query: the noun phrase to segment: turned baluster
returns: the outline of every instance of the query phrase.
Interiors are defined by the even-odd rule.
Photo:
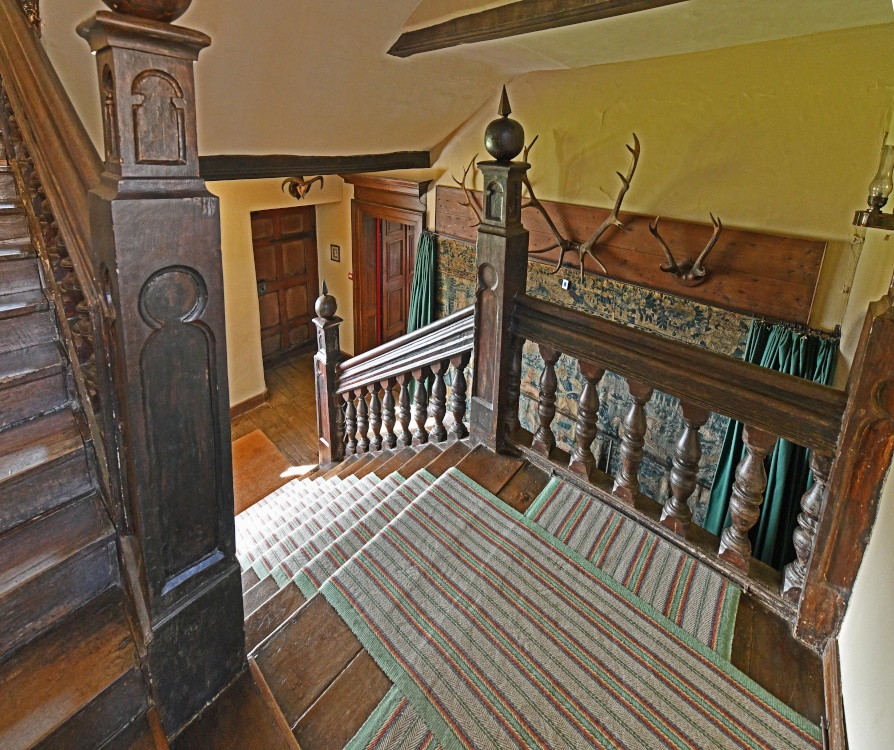
[[[346,418],[345,414],[346,406],[341,398],[336,396],[335,418],[336,430],[336,445],[341,448],[345,448],[346,434]],[[340,453],[337,452],[333,455],[348,455],[345,453]]]
[[[349,391],[341,394],[346,404],[345,417],[345,424],[346,436],[345,452],[346,456],[356,455],[358,445],[356,437],[357,429],[357,412],[354,403],[354,397],[353,392]]]
[[[697,486],[697,480],[702,451],[698,432],[708,419],[710,412],[702,407],[683,402],[681,404],[684,426],[675,446],[672,469],[670,475],[670,497],[666,500],[661,517],[661,523],[679,535],[685,536],[692,519],[692,512],[688,502]]]
[[[644,407],[651,397],[654,389],[639,381],[628,379],[627,383],[633,402],[620,429],[621,442],[620,451],[620,468],[615,478],[612,493],[632,506],[640,490],[638,476],[644,453],[645,437],[648,428]]]
[[[429,440],[429,436],[425,426],[428,416],[428,409],[429,397],[426,387],[426,383],[429,373],[429,368],[425,367],[413,371],[413,377],[416,382],[414,399],[413,404],[413,418],[416,425],[416,429],[412,437],[412,444],[417,445],[426,444]]]
[[[412,376],[408,373],[396,376],[396,380],[399,385],[398,407],[397,418],[400,425],[400,430],[398,437],[400,447],[407,447],[412,445],[412,435],[409,429],[412,417],[409,390],[409,385],[412,380]]]
[[[396,423],[396,414],[394,392],[394,388],[396,384],[396,380],[392,378],[380,382],[384,392],[382,403],[382,443],[385,449],[392,449],[396,447],[397,443],[397,437],[394,432],[394,427]]]
[[[812,452],[810,466],[815,482],[801,498],[801,512],[797,519],[798,526],[794,530],[793,538],[797,559],[785,567],[781,594],[788,600],[796,603],[799,599],[806,579],[808,566],[815,542],[816,535],[822,514],[826,491],[833,458]]]
[[[356,390],[356,396],[358,400],[357,409],[357,426],[358,430],[357,447],[357,452],[361,454],[369,452],[370,447],[369,432],[370,425],[369,418],[369,411],[363,387]]]
[[[465,370],[470,362],[471,352],[467,352],[453,357],[450,361],[454,368],[454,375],[450,400],[450,411],[454,421],[450,431],[451,439],[463,440],[470,434],[464,422],[467,408],[467,381]]]
[[[382,422],[382,412],[381,401],[379,395],[379,383],[374,383],[367,386],[367,390],[370,394],[369,405],[369,420],[371,435],[370,446],[372,451],[379,452],[382,448],[382,437],[380,433]]]
[[[447,431],[443,424],[446,413],[447,399],[447,389],[444,377],[450,365],[450,361],[445,359],[432,364],[430,369],[435,378],[432,387],[430,413],[434,420],[434,426],[429,435],[434,442],[442,442],[447,439]]]
[[[764,465],[764,458],[775,445],[778,437],[759,429],[745,425],[743,432],[743,437],[746,453],[737,468],[730,504],[732,524],[723,531],[719,551],[720,557],[746,571],[750,569],[752,549],[748,534],[760,518],[760,508],[764,500],[763,493],[767,484],[767,477]]]
[[[540,380],[540,390],[538,410],[540,424],[533,438],[532,449],[543,456],[548,456],[557,443],[551,426],[556,412],[556,395],[558,382],[555,370],[555,366],[560,356],[560,352],[539,344],[539,351],[544,363],[544,367]]]
[[[506,433],[511,434],[520,427],[519,408],[521,389],[521,377],[524,340],[513,335],[510,340],[510,352],[508,372],[507,395],[507,409],[505,424]]]
[[[597,427],[599,408],[598,385],[604,373],[604,369],[592,364],[581,361],[580,368],[581,374],[585,382],[578,404],[578,415],[575,427],[574,444],[569,469],[585,477],[589,476],[596,463],[591,448],[598,431]]]

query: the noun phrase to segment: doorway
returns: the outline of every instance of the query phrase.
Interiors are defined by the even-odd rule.
[[[260,316],[262,351],[265,367],[269,367],[313,347],[315,339],[311,324],[316,300],[319,295],[315,209],[312,205],[251,212],[251,226]]]
[[[359,354],[393,340],[406,333],[417,246],[425,221],[425,190],[428,183],[358,175],[345,178],[355,187],[355,197],[352,203],[352,247],[354,278],[354,354]]]

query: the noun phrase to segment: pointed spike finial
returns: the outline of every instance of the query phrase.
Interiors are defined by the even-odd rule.
[[[326,319],[332,319],[335,315],[337,311],[337,302],[335,298],[329,294],[327,285],[324,278],[322,282],[322,295],[316,300],[315,309],[318,317]]]
[[[323,295],[328,295],[328,290],[327,285],[325,279],[323,279],[322,282],[322,291]]]
[[[512,112],[508,96],[507,90],[505,84],[502,89],[501,101],[499,107],[498,114],[504,117],[508,117]]]

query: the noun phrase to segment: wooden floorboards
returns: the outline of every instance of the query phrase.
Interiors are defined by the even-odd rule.
[[[283,364],[265,371],[269,397],[267,403],[234,419],[231,425],[232,440],[236,440],[259,428],[268,437],[293,466],[316,466],[318,462],[318,443],[316,421],[316,407],[313,371],[313,354],[306,354],[294,358]]]

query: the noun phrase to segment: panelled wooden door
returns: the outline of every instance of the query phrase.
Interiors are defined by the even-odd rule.
[[[314,340],[311,321],[314,314],[314,305],[319,294],[315,210],[312,205],[289,208],[252,212],[251,217],[252,238],[258,291],[263,358],[265,362],[279,361],[294,350],[311,345]]]
[[[379,259],[381,291],[381,339],[379,343],[386,343],[406,333],[416,251],[416,225],[408,225],[388,220],[381,220],[381,250]]]

